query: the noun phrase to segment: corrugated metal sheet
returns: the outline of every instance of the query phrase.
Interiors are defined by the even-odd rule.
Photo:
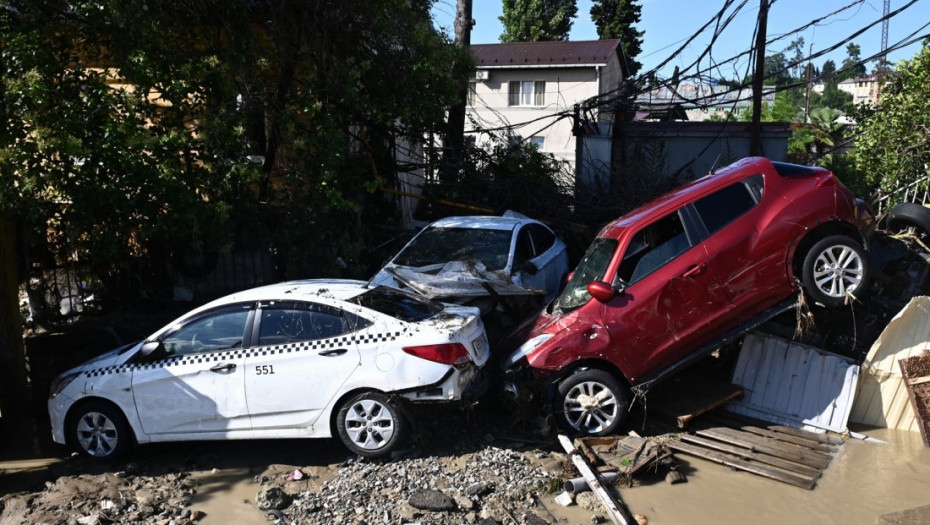
[[[745,337],[732,381],[746,389],[744,399],[731,402],[727,407],[729,411],[784,425],[814,430],[845,431],[858,378],[859,368],[851,359],[774,336],[752,333]]]
[[[477,44],[470,47],[478,68],[485,67],[509,67],[555,65],[606,65],[615,54],[619,43],[617,39],[567,42],[562,41],[548,42],[522,42],[491,44]]]
[[[899,359],[915,356],[926,350],[930,350],[930,297],[920,296],[912,299],[891,321],[869,351],[862,366],[862,378],[856,395],[856,399],[850,419],[855,422],[873,426],[892,428],[917,432],[919,428],[897,363]]]

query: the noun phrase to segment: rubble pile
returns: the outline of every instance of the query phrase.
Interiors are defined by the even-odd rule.
[[[193,524],[203,516],[201,512],[187,508],[195,491],[195,486],[186,473],[171,473],[153,476],[128,474],[129,470],[95,475],[86,474],[59,477],[55,482],[46,482],[45,490],[37,493],[13,493],[0,497],[0,523],[20,523],[84,525],[134,524],[177,525]]]
[[[553,520],[540,499],[554,478],[531,460],[547,457],[545,452],[532,452],[533,459],[523,452],[488,446],[479,452],[464,455],[452,461],[429,457],[396,460],[389,462],[355,461],[342,466],[335,474],[334,479],[323,483],[316,489],[295,494],[289,506],[271,513],[279,523],[318,524],[406,523],[443,524],[477,523],[490,525],[505,520],[510,523],[549,523]],[[278,480],[261,479],[269,486],[274,487]]]

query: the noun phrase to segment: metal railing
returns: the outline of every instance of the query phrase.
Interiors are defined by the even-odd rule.
[[[930,175],[926,175],[904,186],[893,189],[887,192],[881,192],[871,203],[872,209],[878,214],[886,213],[889,209],[889,205],[893,203],[910,202],[926,205],[930,200]]]

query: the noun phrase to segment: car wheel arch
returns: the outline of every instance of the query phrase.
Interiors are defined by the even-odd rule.
[[[415,421],[409,409],[399,396],[390,392],[386,392],[373,388],[357,388],[344,393],[334,400],[330,407],[329,426],[331,437],[338,438],[338,416],[340,407],[344,405],[346,401],[358,395],[368,393],[375,393],[383,395],[393,400],[396,408],[411,427]]]
[[[861,232],[852,224],[838,220],[827,221],[811,227],[793,244],[794,248],[788,256],[790,274],[789,278],[794,282],[800,282],[804,260],[812,247],[822,239],[835,235],[842,235],[850,237],[858,241],[868,251],[868,242]]]
[[[601,370],[614,376],[625,387],[632,391],[633,385],[622,370],[615,364],[607,360],[591,358],[586,358],[574,362],[561,370],[552,378],[551,383],[556,385],[574,373],[586,370]]]
[[[116,403],[111,400],[102,397],[90,396],[81,399],[73,404],[68,410],[64,419],[65,439],[66,444],[71,447],[77,449],[79,448],[79,444],[74,441],[74,436],[71,430],[75,424],[77,419],[81,413],[87,406],[98,405],[104,405],[110,409],[115,411],[118,416],[122,417],[123,422],[128,430],[129,444],[129,448],[133,448],[140,443],[136,434],[136,430],[132,424],[131,419],[123,409]]]

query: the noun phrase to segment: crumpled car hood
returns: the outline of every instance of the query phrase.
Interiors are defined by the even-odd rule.
[[[523,287],[513,283],[505,273],[487,270],[481,262],[473,261],[451,261],[438,268],[434,266],[415,268],[397,266],[384,269],[393,275],[398,282],[414,290],[425,297],[438,300],[455,297],[477,297],[491,295],[545,295],[544,290]]]

